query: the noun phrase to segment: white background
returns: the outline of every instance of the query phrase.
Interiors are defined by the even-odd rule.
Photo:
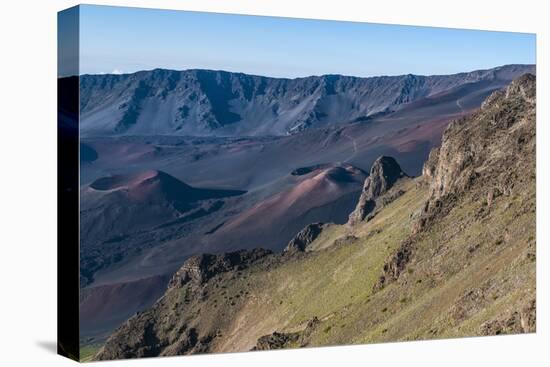
[[[78,3],[72,1],[54,0],[31,1],[3,0],[0,4],[0,102],[0,318],[0,366],[66,366],[74,363],[55,354],[56,320],[56,12]],[[537,268],[538,272],[537,321],[537,334],[423,342],[415,342],[285,351],[163,358],[130,361],[102,362],[101,366],[251,366],[337,365],[466,366],[473,365],[536,366],[550,363],[549,296],[549,255],[546,245],[550,239],[549,220],[549,133],[548,118],[549,84],[549,43],[548,11],[543,0],[490,1],[486,0],[432,1],[411,0],[345,1],[268,0],[120,1],[94,1],[98,4],[120,5],[297,17],[529,32],[537,32],[538,115],[537,122],[538,191],[537,196]]]

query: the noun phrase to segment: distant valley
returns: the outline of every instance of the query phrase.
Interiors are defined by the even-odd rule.
[[[281,251],[263,248],[258,237],[258,247],[220,253],[203,253],[190,257],[174,272],[162,297],[149,308],[136,314],[114,331],[93,357],[98,360],[274,349],[521,333],[531,333],[536,330],[535,153],[536,110],[535,75],[527,74],[516,79],[507,88],[492,93],[474,113],[451,122],[445,130],[440,145],[431,151],[420,176],[411,178],[393,157],[381,156],[373,162],[349,218],[342,223],[312,222],[297,233]],[[325,183],[336,187],[359,178],[362,173],[348,166],[336,167],[317,165],[292,171],[296,175],[309,177],[295,186],[304,196],[310,193],[301,186],[324,187]],[[292,192],[271,198],[263,211],[256,207],[252,210],[258,225],[279,211],[273,200],[280,206],[298,192]],[[227,236],[235,232],[235,227],[225,226]],[[326,191],[313,191],[318,195],[325,195]],[[235,221],[245,223],[240,214]],[[271,222],[279,230],[281,222]]]
[[[449,123],[476,112],[489,95],[508,86],[513,79],[535,70],[534,65],[508,65],[492,69],[442,76],[390,76],[363,78],[335,75],[290,79],[280,79],[219,71],[199,70],[176,71],[159,69],[121,75],[85,75],[80,78],[81,104],[80,128],[81,140],[81,302],[81,331],[84,343],[102,341],[134,313],[148,308],[162,295],[170,278],[190,257],[204,253],[218,254],[262,248],[279,254],[302,229],[312,223],[329,223],[344,226],[361,197],[363,185],[376,158],[391,155],[409,177],[421,176],[432,149],[440,145],[442,136]]]

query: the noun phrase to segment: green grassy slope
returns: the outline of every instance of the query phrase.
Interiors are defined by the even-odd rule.
[[[513,84],[506,92],[491,97],[485,107],[468,119],[452,124],[445,133],[439,155],[430,157],[424,176],[415,179],[403,178],[386,195],[390,196],[401,189],[404,193],[378,211],[372,220],[354,225],[330,225],[303,253],[270,255],[243,269],[218,273],[203,283],[188,282],[179,287],[171,287],[152,308],[132,318],[114,333],[96,357],[104,359],[215,352],[244,351],[254,348],[262,349],[398,341],[524,332],[535,331],[535,153],[534,78],[527,77]],[[401,252],[404,243],[410,244],[410,256],[402,261],[396,277],[389,277],[390,262]],[[386,276],[384,286],[380,286],[380,276]]]

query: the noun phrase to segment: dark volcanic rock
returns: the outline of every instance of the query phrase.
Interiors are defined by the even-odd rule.
[[[470,322],[479,320],[478,334],[496,334],[535,331],[536,305],[530,289],[535,289],[535,235],[523,224],[532,225],[535,217],[535,120],[535,77],[528,75],[516,80],[507,90],[493,94],[478,112],[452,123],[446,131],[440,148],[431,154],[424,171],[429,196],[420,219],[424,224],[387,257],[384,264],[376,263],[383,269],[374,291],[386,286],[385,291],[377,292],[369,306],[350,304],[350,314],[346,306],[337,308],[338,315],[351,315],[356,322],[342,333],[327,333],[337,324],[327,325],[325,334],[320,333],[320,322],[314,319],[301,330],[288,319],[289,312],[278,313],[283,307],[293,311],[283,298],[270,296],[289,288],[289,281],[302,281],[303,277],[292,278],[297,274],[309,274],[310,263],[305,262],[307,273],[282,273],[289,277],[273,277],[274,263],[286,264],[284,256],[267,256],[265,250],[218,255],[197,256],[184,264],[172,281],[171,286],[152,308],[134,316],[109,338],[97,359],[110,359],[142,356],[188,354],[248,349],[256,343],[255,350],[288,348],[336,341],[340,343],[357,340],[357,330],[379,330],[383,323],[406,320],[408,306],[390,309],[399,297],[404,296],[399,303],[420,301],[409,307],[422,307],[420,320],[408,319],[419,332],[418,337],[433,337],[461,327],[457,322]],[[386,199],[400,194],[401,185],[395,185],[403,174],[390,159],[381,159],[371,171],[371,182],[365,183],[363,204],[383,205]],[[320,229],[313,226],[302,233],[293,247],[306,249]],[[492,291],[480,298],[471,289],[484,279]],[[476,315],[468,316],[468,306],[484,298],[489,302],[477,307]],[[411,329],[403,328],[390,333],[397,338],[406,338]],[[297,288],[311,295],[327,283],[314,283],[315,288]],[[482,211],[490,212],[488,225],[475,216]],[[380,306],[389,317],[379,318],[373,310]],[[339,287],[342,283],[332,281],[325,286]],[[432,303],[424,304],[422,300],[435,295]],[[296,256],[296,267],[307,257]],[[374,286],[369,279],[363,278],[366,287]],[[480,231],[467,232],[473,223]],[[429,227],[430,222],[441,224],[441,228]],[[248,267],[240,276],[234,271]],[[456,210],[450,218],[443,217],[452,210]],[[531,269],[533,274],[521,274],[525,269]],[[476,274],[476,282],[471,282],[470,274]],[[388,242],[395,239],[388,230]],[[502,215],[511,205],[513,211]],[[273,316],[266,324],[262,318]],[[528,198],[520,198],[527,189]],[[375,340],[387,340],[388,334]],[[228,346],[236,341],[239,346]],[[429,315],[438,315],[437,320]],[[323,292],[317,300],[324,298]]]
[[[297,343],[300,338],[300,333],[286,333],[274,332],[274,333],[260,337],[257,342],[256,346],[251,350],[271,350],[288,348],[292,343]]]
[[[359,201],[355,210],[350,215],[348,223],[353,225],[362,221],[371,213],[373,212],[376,206],[376,199],[385,193],[400,179],[407,176],[401,169],[401,168],[394,158],[385,156],[380,156],[372,165],[369,177],[365,181]]]
[[[469,116],[452,122],[447,128],[443,136],[441,147],[432,150],[423,169],[424,184],[429,185],[429,195],[418,220],[413,226],[411,236],[402,242],[399,248],[386,261],[382,273],[374,287],[375,291],[398,279],[414,255],[416,239],[419,234],[448,214],[467,193],[473,193],[484,199],[488,211],[494,200],[503,195],[510,196],[516,191],[523,190],[521,183],[534,179],[535,165],[535,118],[536,104],[535,100],[536,80],[535,75],[527,74],[515,80],[504,90],[496,92],[487,98],[480,110]],[[483,332],[489,334],[494,330],[507,329],[501,325],[509,321],[501,320],[492,325],[488,324]],[[512,315],[510,323],[517,323],[509,330],[518,330],[517,315]],[[518,172],[526,172],[523,177]]]
[[[429,185],[429,198],[424,206],[422,215],[414,229],[417,232],[430,223],[435,222],[436,218],[446,213],[455,199],[471,188],[481,184],[484,188],[484,195],[489,206],[499,195],[509,196],[516,190],[522,190],[516,184],[517,178],[515,172],[524,172],[534,164],[535,134],[535,110],[536,76],[529,74],[525,74],[511,83],[505,90],[495,92],[487,98],[478,111],[471,115],[451,122],[443,134],[441,146],[431,152],[423,170],[424,179]]]
[[[387,284],[392,282],[398,279],[400,275],[403,271],[410,260],[412,255],[412,248],[414,241],[411,237],[402,242],[396,252],[389,257],[386,261],[384,265],[382,274],[374,285],[373,290],[377,291],[383,288]]]
[[[256,261],[272,253],[270,250],[258,248],[253,250],[244,250],[217,255],[209,254],[203,254],[194,256],[188,259],[178,271],[173,276],[168,285],[169,288],[179,288],[190,282],[199,285],[204,283],[217,274],[233,271],[237,271],[245,269]]]
[[[96,360],[136,358],[164,355],[176,355],[200,353],[207,352],[217,336],[215,329],[211,330],[199,327],[191,314],[187,318],[174,318],[173,311],[181,301],[189,308],[204,301],[206,296],[205,289],[210,279],[222,273],[228,273],[234,275],[260,261],[273,253],[268,250],[258,248],[253,250],[244,250],[218,255],[206,254],[194,256],[187,260],[171,279],[165,294],[149,309],[143,312],[139,312],[118,328],[110,337],[95,357]],[[204,311],[207,315],[213,309]]]
[[[480,334],[485,335],[515,334],[522,333],[532,333],[536,331],[536,299],[529,299],[521,309],[512,311],[507,315],[501,316],[484,323],[480,326]]]
[[[117,335],[116,342],[112,341],[114,339],[110,337],[105,345],[94,358],[96,360],[106,360],[136,358],[152,357],[160,355],[164,349],[170,348],[173,354],[187,354],[191,352],[198,353],[203,352],[210,338],[199,338],[196,328],[183,327],[178,334],[178,338],[169,345],[166,341],[159,337],[159,333],[154,324],[153,319],[138,315],[133,320],[135,327]],[[121,328],[123,331],[127,324],[124,324]]]
[[[81,189],[80,194],[80,219],[81,229],[80,233],[81,243],[80,269],[82,285],[88,285],[93,281],[95,273],[137,253],[144,248],[132,242],[134,235],[147,231],[156,230],[162,227],[193,220],[217,212],[224,204],[224,199],[244,194],[244,191],[192,187],[165,172],[156,170],[144,170],[125,174],[101,177]]]
[[[314,223],[307,226],[298,233],[288,244],[284,250],[285,253],[304,252],[309,245],[320,235],[322,231],[327,225],[323,223]]]
[[[304,347],[308,345],[310,340],[311,335],[320,323],[320,321],[316,316],[308,321],[305,328],[301,331],[290,333],[284,333],[275,331],[271,334],[266,335],[259,338],[256,345],[252,349],[253,351],[258,350],[271,350],[298,347]]]

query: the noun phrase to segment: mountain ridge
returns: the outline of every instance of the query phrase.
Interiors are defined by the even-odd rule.
[[[280,77],[267,75],[233,71],[225,69],[189,68],[185,69],[176,69],[159,67],[150,69],[146,69],[125,73],[85,73],[80,75],[80,77],[99,76],[123,76],[156,71],[184,72],[191,71],[197,71],[218,72],[232,74],[239,74],[254,77],[267,78],[272,79],[291,80],[324,77],[345,77],[365,79],[368,78],[395,77],[413,76],[422,77],[433,77],[457,75],[461,75],[478,72],[485,72],[497,69],[511,67],[522,66],[531,67],[536,65],[534,64],[510,63],[487,68],[474,69],[466,71],[452,73],[430,74],[417,74],[413,73],[395,74],[380,74],[368,76],[360,76],[349,74],[332,73],[320,74],[315,74],[293,77]]]
[[[308,129],[361,120],[389,112],[395,111],[411,102],[442,93],[451,92],[454,88],[473,83],[482,83],[478,88],[499,89],[516,77],[527,72],[534,72],[535,66],[518,64],[454,74],[425,76],[409,74],[394,76],[359,77],[331,74],[290,79],[259,76],[233,72],[192,69],[180,71],[164,69],[156,69],[128,74],[86,75],[80,76],[81,106],[81,131],[84,136],[156,135],[223,136],[278,136],[292,134]]]
[[[297,239],[302,241],[292,253],[262,254],[262,261],[249,263],[236,271],[225,271],[235,266],[223,257],[209,257],[223,272],[209,273],[213,266],[197,267],[197,260],[188,260],[174,278],[177,287],[171,287],[159,301],[149,309],[134,316],[112,334],[95,358],[106,359],[350,344],[534,332],[536,328],[535,227],[536,184],[535,155],[536,132],[535,79],[534,75],[525,75],[515,80],[506,90],[493,93],[479,110],[467,117],[456,120],[445,130],[441,148],[433,150],[420,177],[399,179],[379,198],[396,196],[370,220],[348,225],[316,226],[315,231],[302,232]]]

